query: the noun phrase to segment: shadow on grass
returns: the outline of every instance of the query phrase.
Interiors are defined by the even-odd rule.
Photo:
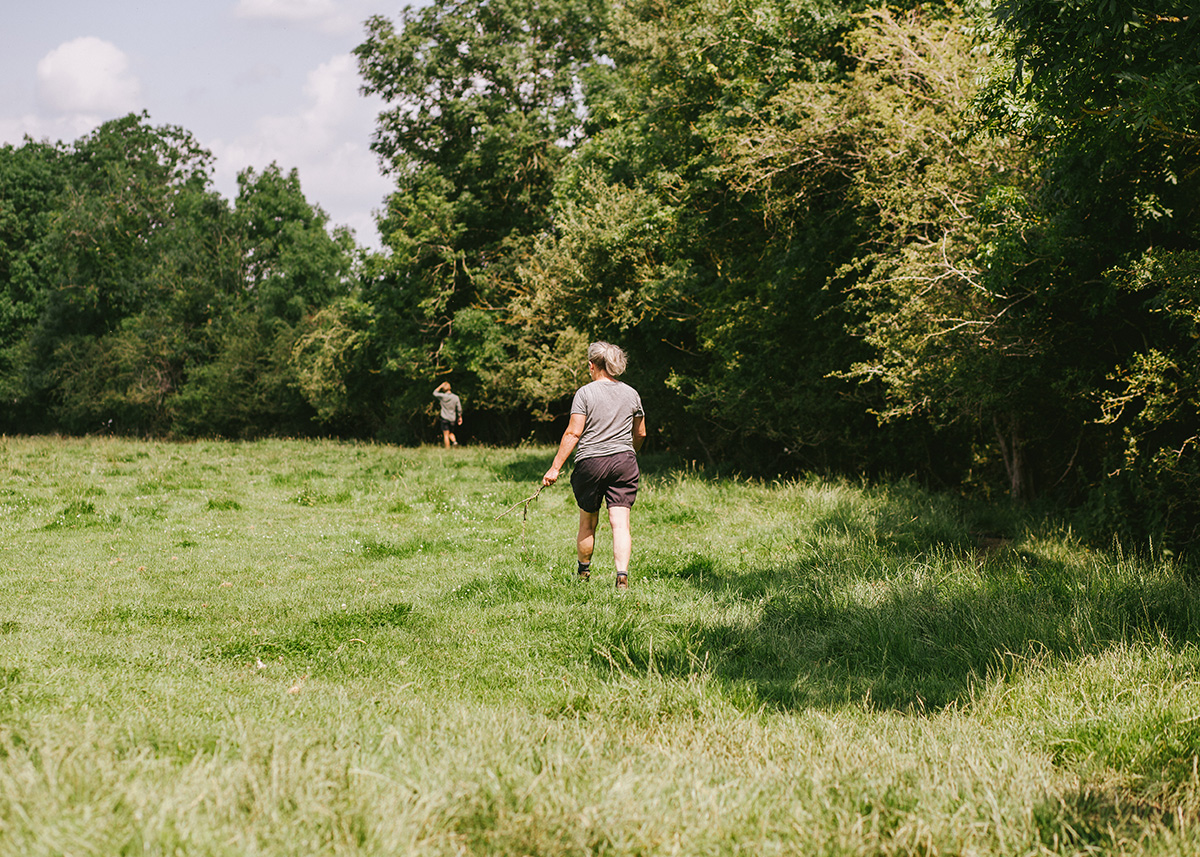
[[[515,455],[512,459],[493,467],[493,472],[501,479],[519,483],[540,483],[542,477],[551,464],[551,457],[541,453],[521,453]]]
[[[1111,783],[1086,785],[1033,807],[1032,814],[1044,845],[1054,853],[1061,853],[1066,845],[1073,853],[1120,853],[1122,845],[1142,838],[1147,828],[1164,830],[1176,828],[1177,819],[1174,812],[1154,801],[1142,799]]]
[[[693,674],[701,663],[733,690],[740,704],[789,710],[866,703],[898,711],[933,710],[969,701],[972,688],[992,674],[1008,672],[1025,656],[1073,658],[1136,640],[1162,640],[1181,647],[1200,636],[1200,597],[1183,579],[1094,581],[1084,579],[1090,571],[1067,569],[1051,561],[1033,566],[1014,552],[1009,560],[981,565],[975,584],[944,587],[865,579],[838,581],[821,567],[767,567],[731,573],[705,557],[694,557],[667,572],[723,603],[757,608],[719,612],[739,620],[677,624],[666,637],[629,624],[616,624],[597,645],[594,667],[607,670],[615,659],[633,671],[651,670],[680,677]]]

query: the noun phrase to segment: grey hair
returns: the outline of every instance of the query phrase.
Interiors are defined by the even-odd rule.
[[[604,371],[613,378],[619,377],[625,370],[627,366],[627,355],[621,348],[607,342],[600,341],[591,343],[588,349],[588,360],[598,368]]]

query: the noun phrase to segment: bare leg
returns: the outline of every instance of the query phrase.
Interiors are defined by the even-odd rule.
[[[579,525],[577,537],[577,555],[579,563],[586,563],[590,562],[594,549],[596,528],[599,518],[598,512],[592,513],[580,510]]]
[[[610,507],[608,509],[610,523],[612,530],[613,549],[615,570],[618,574],[627,573],[630,561],[632,549],[632,542],[630,522],[631,509],[627,507]]]
[[[444,448],[450,448],[451,444],[451,434],[449,430],[443,430],[443,442]]]

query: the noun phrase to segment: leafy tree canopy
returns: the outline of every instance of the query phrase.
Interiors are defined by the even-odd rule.
[[[1095,122],[1110,129],[1122,126],[1200,144],[1200,83],[1195,72],[1200,65],[1200,16],[1186,5],[1166,0],[1000,0],[995,9],[995,18],[1010,39],[1011,91],[1035,101],[1042,111],[1064,124]]]

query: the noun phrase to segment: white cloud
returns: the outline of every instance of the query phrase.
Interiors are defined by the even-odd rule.
[[[141,108],[141,88],[137,77],[130,71],[128,57],[111,42],[88,36],[63,43],[40,60],[37,66],[37,89],[39,100],[49,108],[60,113],[111,117]]]
[[[329,0],[239,0],[233,13],[239,18],[272,22],[307,25],[326,32],[341,33],[359,29],[363,20],[374,11],[373,6],[363,2],[352,2]]]
[[[232,140],[216,140],[208,144],[216,156],[216,188],[231,199],[237,195],[236,174],[248,166],[260,170],[275,162],[285,171],[297,167],[305,197],[311,202],[318,202],[336,225],[351,225],[361,245],[378,246],[375,225],[364,200],[370,200],[370,207],[379,208],[392,185],[381,173],[375,156],[369,149],[369,141],[381,103],[360,96],[355,59],[347,53],[325,62],[309,73],[304,90],[308,103],[298,114],[265,116],[256,121],[251,132]]]

